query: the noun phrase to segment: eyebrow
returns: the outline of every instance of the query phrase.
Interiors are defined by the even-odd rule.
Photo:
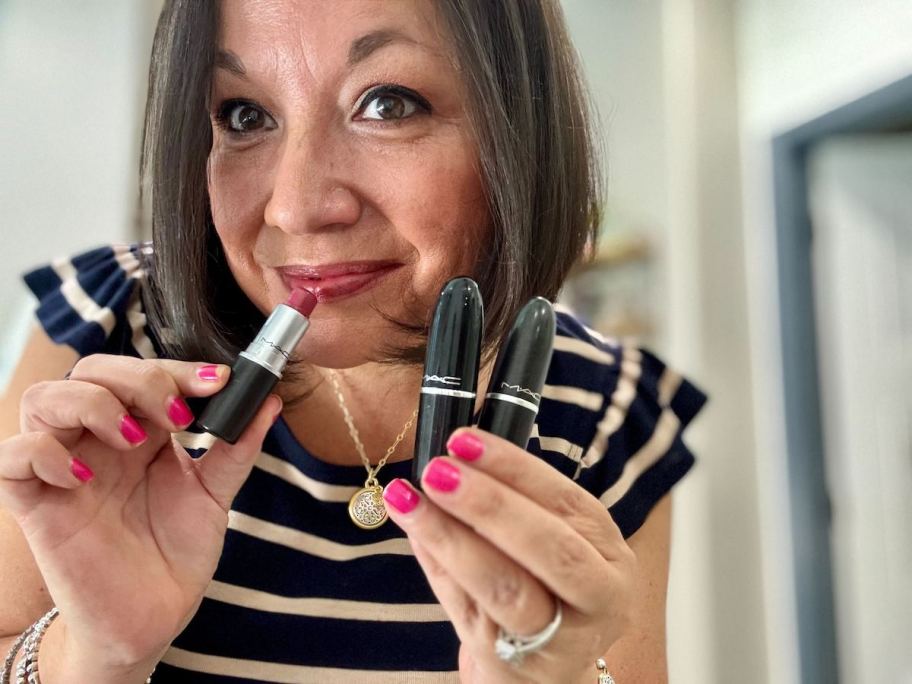
[[[366,34],[352,41],[349,50],[346,66],[351,67],[363,61],[378,50],[390,44],[398,42],[416,45],[421,45],[408,36],[395,29],[379,29]],[[226,70],[242,78],[247,78],[246,69],[241,59],[233,51],[218,49],[215,60],[215,66]]]
[[[391,43],[400,42],[417,45],[417,41],[394,29],[378,29],[358,38],[351,43],[348,56],[347,65],[351,67],[362,61],[381,48]]]
[[[246,70],[240,58],[233,52],[229,50],[223,50],[219,49],[216,55],[215,62],[215,67],[224,69],[241,77],[246,79]]]

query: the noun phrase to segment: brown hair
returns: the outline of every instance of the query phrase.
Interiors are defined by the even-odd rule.
[[[571,267],[595,241],[598,228],[601,181],[590,126],[589,103],[579,76],[578,64],[557,0],[438,0],[437,5],[468,91],[468,113],[478,145],[481,171],[492,221],[490,245],[475,273],[484,298],[486,319],[485,349],[490,353],[508,329],[516,312],[533,295],[555,299]],[[176,358],[231,362],[255,335],[264,318],[239,287],[230,272],[211,220],[205,169],[212,141],[207,98],[217,46],[219,2],[195,0],[166,0],[154,38],[143,140],[141,176],[151,190],[154,255],[146,266],[150,275],[147,302],[150,318],[168,354]],[[419,343],[408,349],[392,350],[390,361],[420,362],[431,312],[422,312],[426,320],[396,323],[415,332]]]

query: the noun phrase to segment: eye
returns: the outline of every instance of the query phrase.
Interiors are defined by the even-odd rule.
[[[216,123],[221,128],[232,133],[241,135],[265,128],[275,128],[275,123],[271,116],[259,106],[249,101],[237,100],[228,100],[220,105],[215,116]]]
[[[431,113],[431,105],[417,93],[407,88],[392,84],[386,84],[374,88],[364,95],[358,108],[362,118],[370,120],[399,120],[409,118],[417,112]]]

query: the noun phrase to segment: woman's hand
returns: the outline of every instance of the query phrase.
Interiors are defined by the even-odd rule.
[[[508,442],[478,429],[458,429],[448,442],[448,451],[457,458],[434,458],[422,474],[423,496],[400,479],[390,483],[384,494],[392,518],[404,529],[435,593],[454,625],[462,643],[459,660],[461,680],[467,684],[514,682],[581,682],[589,672],[593,683],[597,677],[595,662],[629,626],[636,558],[608,512],[598,500],[554,468]],[[552,641],[515,667],[498,659],[494,647],[499,625],[509,632],[526,636],[537,633],[554,619],[556,599],[562,602],[563,621]]]
[[[124,672],[159,655],[192,617],[215,570],[222,548],[230,504],[259,454],[263,438],[282,405],[277,396],[269,398],[235,446],[219,441],[200,460],[193,460],[171,436],[191,424],[193,417],[181,396],[210,396],[223,387],[231,370],[227,367],[163,360],[143,360],[119,356],[95,355],[79,360],[67,381],[42,382],[28,389],[21,400],[21,433],[0,443],[0,504],[12,513],[22,529],[63,623],[70,675],[82,663],[99,672]]]

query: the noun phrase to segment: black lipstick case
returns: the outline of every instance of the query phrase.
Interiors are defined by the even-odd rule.
[[[309,319],[293,307],[283,303],[275,308],[253,341],[246,350],[241,352],[232,367],[232,371],[226,386],[210,399],[197,423],[205,431],[231,444],[235,444],[267,397],[281,378],[289,357],[309,327]]]
[[[232,366],[231,374],[225,388],[208,402],[204,411],[197,421],[198,427],[230,444],[235,444],[280,378],[259,364],[240,355]]]
[[[542,391],[553,351],[556,323],[552,305],[545,298],[537,297],[530,300],[519,312],[498,356],[478,424],[479,428],[501,437],[524,449],[527,445],[540,404]]]
[[[420,398],[412,474],[412,483],[419,487],[421,475],[428,462],[434,457],[446,454],[446,441],[456,428],[471,425],[477,393],[477,383],[483,333],[483,302],[477,285],[471,278],[461,277],[449,281],[441,291],[430,329]]]

